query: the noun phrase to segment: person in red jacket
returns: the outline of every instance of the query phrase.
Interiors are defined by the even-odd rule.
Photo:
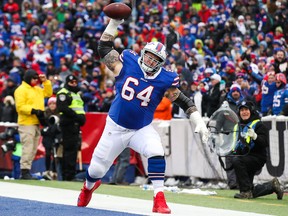
[[[147,44],[145,43],[151,42],[154,35],[155,29],[150,26],[149,24],[145,24],[143,27],[142,32],[139,36],[137,42],[138,43],[140,47],[143,47]]]
[[[199,16],[202,22],[207,23],[208,18],[211,16],[211,12],[209,8],[207,6],[205,2],[202,2],[202,4],[201,8],[198,13]]]
[[[8,0],[8,2],[4,5],[3,10],[3,11],[8,13],[13,14],[19,11],[19,7],[17,3],[14,2],[14,0]]]

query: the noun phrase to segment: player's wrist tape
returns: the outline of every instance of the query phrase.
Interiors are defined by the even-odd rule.
[[[111,19],[104,32],[113,36],[115,36],[117,33],[117,29],[119,25],[124,21],[120,20],[117,20]]]
[[[104,41],[100,40],[98,47],[98,52],[101,58],[104,58],[112,49],[113,51],[113,44],[115,44],[111,41]]]
[[[197,111],[198,111],[196,107],[197,106],[191,106],[193,107],[189,107],[186,111],[185,113],[189,116],[193,113]]]
[[[189,115],[195,111],[195,108],[197,112],[197,110],[192,100],[186,96],[185,96],[183,92],[180,92],[178,97],[177,98],[174,102],[176,104],[185,111],[185,113]]]

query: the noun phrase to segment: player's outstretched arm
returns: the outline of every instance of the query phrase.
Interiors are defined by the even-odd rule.
[[[170,88],[169,91],[170,100],[176,104],[183,109],[188,116],[192,123],[196,125],[195,132],[200,134],[202,141],[205,145],[208,141],[209,136],[209,132],[203,119],[201,116],[192,100],[186,96],[177,88]]]
[[[115,36],[117,32],[117,27],[125,20],[119,20],[111,19],[105,30],[101,36],[98,48],[98,52],[105,65],[112,71],[114,72],[115,76],[117,76],[120,72],[123,66],[121,62],[118,57],[119,57],[119,53],[113,48]]]

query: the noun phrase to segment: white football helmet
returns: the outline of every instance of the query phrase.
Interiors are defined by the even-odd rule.
[[[158,42],[149,42],[151,43],[147,43],[143,49],[141,50],[140,63],[141,68],[150,76],[156,73],[164,64],[165,63],[167,54],[166,53],[166,48],[162,43]],[[160,58],[160,60],[152,58],[145,53],[149,52],[155,55]],[[149,63],[144,61],[144,57],[145,55],[146,59],[150,59]]]

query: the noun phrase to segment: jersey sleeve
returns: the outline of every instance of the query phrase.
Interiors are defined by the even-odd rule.
[[[119,59],[123,64],[124,62],[124,61],[132,57],[129,55],[131,55],[133,51],[128,49],[126,49],[119,55]]]
[[[288,89],[285,89],[284,98],[284,103],[285,105],[288,104]]]
[[[168,75],[170,82],[171,80],[170,85],[170,87],[179,88],[180,83],[179,85],[179,83],[180,79],[178,74],[174,71],[167,69],[162,69],[161,73],[163,73],[163,72]]]
[[[174,79],[172,84],[171,87],[174,87],[179,88],[179,79],[180,79],[178,74],[176,72],[172,72],[174,73]]]

